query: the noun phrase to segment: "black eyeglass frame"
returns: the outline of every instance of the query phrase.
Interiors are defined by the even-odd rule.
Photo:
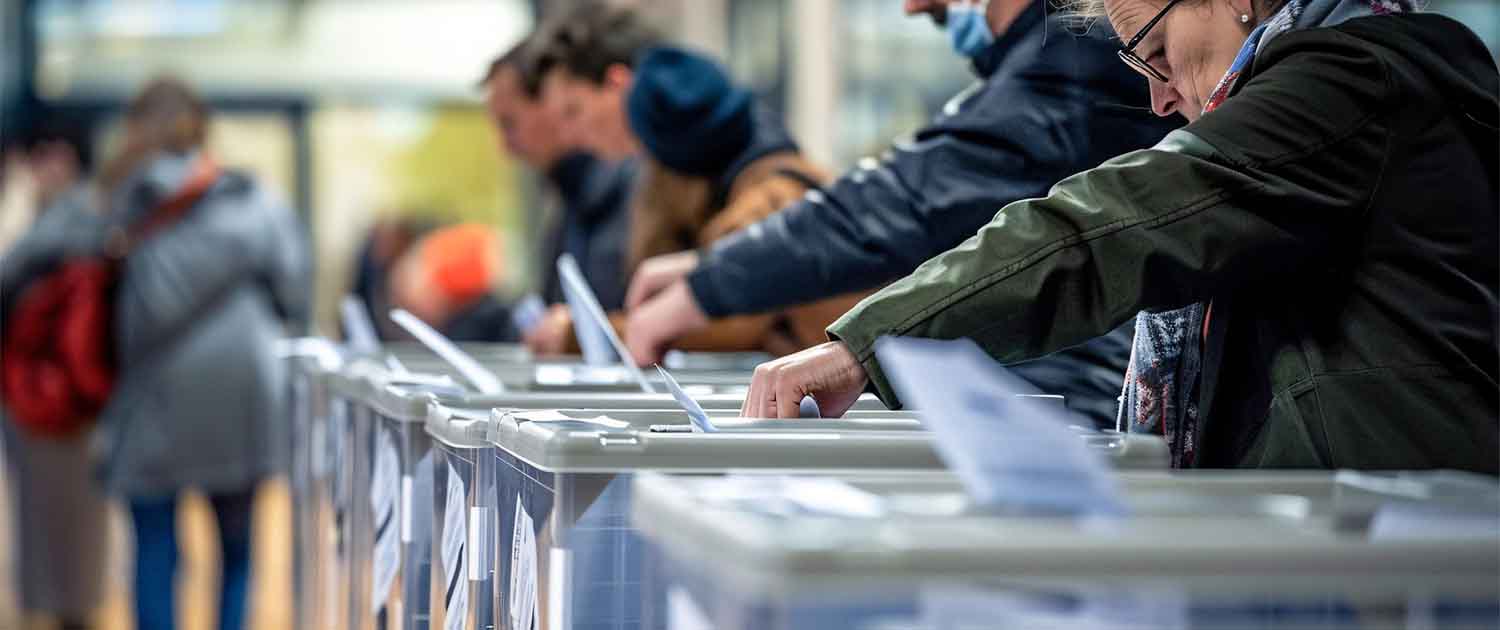
[[[1117,53],[1120,59],[1128,65],[1163,83],[1167,82],[1167,77],[1135,53],[1135,49],[1149,32],[1153,28],[1158,24],[1173,7],[1183,0],[1169,0],[1165,6],[1134,35]]]

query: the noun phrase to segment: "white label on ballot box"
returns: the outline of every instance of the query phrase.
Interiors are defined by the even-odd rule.
[[[527,512],[518,493],[516,500],[516,507],[510,558],[511,562],[509,609],[511,628],[518,630],[530,630],[533,626],[537,604],[538,559],[534,531],[534,521]]]
[[[377,612],[384,605],[400,566],[399,543],[400,524],[397,509],[397,498],[399,479],[399,457],[393,437],[389,429],[382,428],[378,434],[371,483],[370,497],[375,526],[375,532],[372,564],[371,599],[372,613]]]
[[[468,606],[468,582],[464,564],[464,545],[467,537],[465,516],[466,492],[464,480],[450,463],[447,467],[447,485],[442,523],[443,527],[440,554],[443,571],[445,595],[444,604],[445,615],[444,630],[458,630],[463,628]]]
[[[1056,514],[1110,516],[1125,512],[1109,465],[1069,427],[1075,423],[1065,411],[1020,395],[1035,393],[1028,383],[1006,371],[970,340],[948,341],[885,337],[875,343],[880,363],[903,401],[914,407],[933,435],[940,455],[960,478],[971,500],[982,507]]]
[[[412,543],[413,479],[410,475],[402,475],[400,482],[400,499],[399,503],[400,521],[400,537],[403,544]]]

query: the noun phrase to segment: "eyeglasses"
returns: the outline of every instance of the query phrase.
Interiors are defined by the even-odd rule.
[[[1166,83],[1168,79],[1164,74],[1152,66],[1144,59],[1135,53],[1135,49],[1154,26],[1177,4],[1183,0],[1169,0],[1165,6],[1132,37],[1129,41],[1118,53],[1119,58],[1130,66],[1161,82]]]

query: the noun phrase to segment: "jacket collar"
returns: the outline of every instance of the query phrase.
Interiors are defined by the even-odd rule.
[[[598,167],[599,161],[591,154],[584,152],[572,152],[559,159],[546,173],[547,177],[567,203],[572,204],[582,192],[583,188],[587,185],[590,174]]]
[[[735,181],[744,170],[756,161],[770,154],[799,150],[798,146],[789,133],[780,117],[758,102],[753,107],[753,128],[751,141],[747,146],[732,162],[722,175],[715,180],[716,197],[721,202],[726,198]]]
[[[617,194],[634,176],[637,159],[629,158],[616,162],[606,162],[586,152],[575,152],[561,158],[547,173],[547,178],[555,187],[562,200],[566,212],[585,222],[592,222],[614,210],[618,203]]]
[[[1024,10],[1004,33],[999,35],[987,49],[972,59],[971,64],[974,71],[981,79],[988,79],[996,73],[1012,49],[1034,31],[1045,26],[1045,0],[1034,0],[1028,8]]]

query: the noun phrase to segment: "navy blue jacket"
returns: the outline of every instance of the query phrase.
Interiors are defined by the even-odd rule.
[[[1052,184],[1120,154],[1152,145],[1183,120],[1157,118],[1150,110],[1147,82],[1117,59],[1118,41],[1101,37],[1079,37],[1044,16],[1038,1],[974,63],[982,81],[954,98],[928,127],[894,146],[875,163],[860,166],[821,191],[743,231],[714,243],[688,281],[701,307],[712,317],[757,313],[843,293],[876,287],[913,271],[920,263],[959,244],[989,222],[1003,206],[1018,200],[1045,196]],[[1111,423],[1131,340],[1125,330],[1073,353],[1081,365],[1028,365],[1018,369],[1045,372],[1032,381],[1048,393],[1072,394],[1073,405],[1103,423]]]
[[[563,158],[547,175],[559,193],[562,203],[561,212],[546,237],[539,269],[542,274],[543,299],[549,304],[563,303],[561,285],[556,270],[556,259],[564,252],[573,254],[605,310],[616,310],[622,307],[628,279],[625,269],[630,217],[630,199],[639,165],[635,158],[613,163],[601,161],[590,155],[580,153]]]

